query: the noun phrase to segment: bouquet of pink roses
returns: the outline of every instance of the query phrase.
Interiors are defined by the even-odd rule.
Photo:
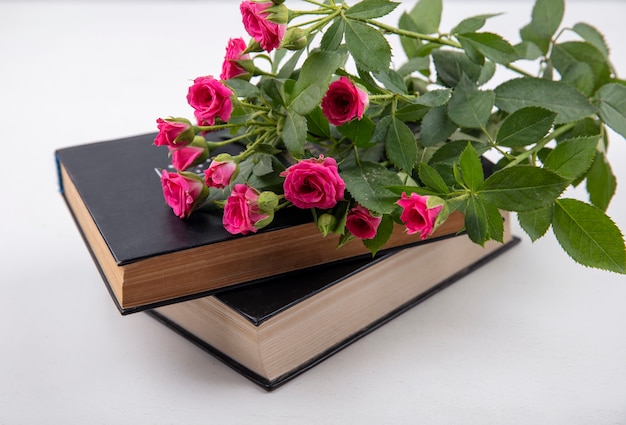
[[[286,207],[310,210],[322,234],[340,234],[340,245],[359,238],[374,253],[385,245],[396,222],[425,239],[456,209],[464,213],[467,236],[480,245],[491,239],[503,241],[503,225],[499,210],[516,211],[521,226],[534,241],[551,229],[568,255],[581,264],[626,274],[626,250],[622,233],[605,212],[617,185],[605,154],[608,144],[607,126],[626,137],[626,85],[611,66],[608,48],[599,30],[582,22],[570,29],[579,40],[560,42],[558,32],[564,12],[563,0],[537,0],[529,23],[520,29],[521,41],[515,46],[497,34],[480,30],[494,14],[470,16],[445,33],[439,30],[442,0],[420,0],[413,9],[402,14],[397,28],[379,20],[400,4],[389,0],[363,0],[351,6],[342,2],[305,0],[311,10],[291,10],[280,0],[242,2],[239,7],[249,42],[236,37],[229,39],[220,77],[199,76],[189,88],[187,99],[194,112],[195,122],[179,117],[159,118],[156,145],[168,147],[174,170],[160,171],[165,200],[183,220],[208,201],[223,208],[223,225],[232,234],[254,233],[271,223],[276,213]],[[405,65],[392,69],[388,36],[398,36],[407,59]],[[507,68],[519,75],[492,90],[483,88],[499,68]],[[585,181],[589,202],[563,197],[565,188]],[[481,156],[489,151],[498,155],[498,162],[486,173]],[[538,64],[535,76],[515,63],[525,61]],[[236,153],[223,153],[225,145],[240,146]]]

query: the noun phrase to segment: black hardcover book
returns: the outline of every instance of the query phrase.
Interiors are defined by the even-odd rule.
[[[377,258],[361,258],[320,267],[270,279],[260,284],[230,289],[210,296],[165,306],[147,312],[266,390],[274,389],[304,372],[486,263],[516,244],[520,239],[511,236],[509,223],[506,219],[504,244],[488,241],[484,248],[473,243],[465,236],[444,238],[385,254]]]
[[[279,212],[271,225],[253,235],[232,235],[223,228],[220,214],[205,212],[194,213],[188,220],[180,220],[165,203],[156,169],[169,167],[167,150],[153,145],[155,133],[139,136],[60,149],[56,153],[61,191],[109,290],[119,310],[124,314],[209,294],[224,288],[352,257],[369,254],[366,248],[356,240],[337,250],[337,237],[322,237],[313,222],[309,211],[290,208],[288,212]],[[456,233],[463,225],[462,214],[452,214],[433,236],[435,238]],[[399,225],[386,249],[420,242],[418,235],[408,235]]]

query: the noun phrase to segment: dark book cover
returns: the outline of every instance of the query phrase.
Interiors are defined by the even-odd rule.
[[[240,237],[229,233],[223,227],[220,214],[194,214],[187,220],[182,220],[174,215],[170,207],[165,203],[156,169],[169,167],[167,149],[153,145],[156,133],[59,149],[56,153],[57,161],[63,164],[91,214],[117,263],[121,265],[151,257]],[[278,216],[267,230],[310,222],[312,217],[308,211],[298,210]],[[60,191],[64,190],[61,179]]]
[[[358,256],[371,256],[363,246],[356,241],[337,251],[335,239],[322,237],[313,227],[311,211],[292,208],[287,212],[278,212],[272,224],[253,235],[232,235],[223,228],[220,214],[204,211],[193,214],[186,220],[182,220],[174,214],[164,199],[157,169],[169,167],[168,150],[153,145],[156,133],[65,148],[55,151],[59,172],[60,191],[64,195],[84,240],[117,307],[123,315],[158,306],[208,295],[229,286],[249,284],[273,275],[289,273],[293,270]],[[183,284],[189,292],[133,304],[120,301],[120,290],[109,281],[107,269],[98,258],[97,250],[90,244],[87,233],[69,202],[63,183],[63,174],[71,182],[87,212],[109,251],[115,265],[121,267],[171,254],[244,238],[273,235],[286,230],[289,238],[280,235],[282,254],[263,259],[264,275],[243,279],[245,267],[237,266],[237,276],[232,272],[224,273],[222,282],[232,278],[233,282],[211,286],[218,281],[213,273],[203,284],[197,280]],[[432,237],[446,237],[458,231],[458,225],[449,219]],[[401,236],[402,246],[423,243],[416,237]],[[316,235],[315,245],[309,245],[311,231]],[[379,256],[394,249],[390,247],[380,251]],[[314,263],[294,268],[295,263],[303,263]],[[290,232],[292,227],[297,227],[297,232]],[[259,247],[263,242],[251,244]],[[301,238],[293,242],[292,237]],[[133,296],[138,297],[136,288]],[[218,267],[214,261],[211,267]]]
[[[368,268],[395,255],[400,250],[396,250],[375,258],[359,258],[320,267],[315,270],[304,270],[266,280],[260,285],[249,285],[222,291],[213,295],[221,302],[229,307],[234,313],[242,316],[254,326],[260,326],[267,320],[286,311],[302,302],[319,294],[331,287],[356,274],[366,272]],[[150,309],[146,312],[188,340],[209,353],[245,377],[268,391],[275,389],[296,377],[415,306],[461,279],[478,268],[494,259],[520,242],[519,238],[511,236],[511,239],[486,255],[444,279],[430,289],[407,301],[402,305],[363,328],[358,330],[348,338],[334,345],[295,369],[275,379],[269,380],[246,367],[156,311]]]

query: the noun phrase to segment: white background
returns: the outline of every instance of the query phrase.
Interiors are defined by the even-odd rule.
[[[230,36],[244,36],[236,1],[154,2],[0,2],[0,123],[2,171],[0,225],[0,424],[330,424],[351,422],[365,424],[626,424],[626,277],[576,266],[560,249],[550,234],[533,245],[526,237],[518,247],[271,394],[265,392],[144,314],[121,317],[112,303],[58,191],[53,152],[55,148],[155,131],[155,118],[172,115],[192,116],[184,98],[190,81],[198,75],[219,74],[226,41]],[[587,21],[605,32],[617,68],[626,74],[625,30],[626,2],[574,1],[567,5],[566,24]],[[486,28],[518,42],[517,29],[529,21],[532,4],[528,2],[445,1],[443,30],[466,17],[484,13],[507,12],[489,22]],[[626,230],[626,142],[614,135],[610,157],[621,185],[608,213]]]

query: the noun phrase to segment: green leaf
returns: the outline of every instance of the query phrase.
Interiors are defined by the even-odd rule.
[[[419,0],[417,3],[409,13],[415,23],[417,32],[428,34],[437,33],[441,20],[443,6],[442,4],[442,0]]]
[[[332,51],[337,49],[340,46],[343,39],[345,27],[345,20],[337,17],[324,33],[321,40],[320,45],[321,50],[328,50]]]
[[[584,95],[574,88],[560,82],[543,79],[522,77],[508,81],[498,86],[495,90],[496,97],[495,102],[496,106],[507,112],[512,113],[522,108],[533,106],[543,107],[557,113],[555,123],[560,124],[579,120],[595,113],[595,109],[589,102]]]
[[[343,179],[346,185],[346,189],[358,203],[376,213],[387,214],[391,213],[396,207],[395,202],[397,198],[394,193],[386,188],[388,187],[401,185],[401,181],[397,174],[387,169],[378,163],[362,162],[359,166],[340,171],[340,175]]]
[[[318,51],[310,54],[303,64],[301,70],[299,77],[295,84],[291,101],[291,107],[293,111],[301,115],[306,115],[319,105],[326,92],[332,77],[336,69],[342,67],[345,63],[347,59],[347,52],[343,51]]]
[[[375,128],[370,141],[371,144],[384,145],[385,140],[387,136],[387,133],[393,117],[390,115],[386,115],[375,123]]]
[[[470,128],[481,128],[485,125],[491,114],[495,99],[495,95],[493,91],[488,90],[484,91],[479,90],[473,82],[465,76],[463,76],[454,91],[448,105],[448,114],[451,120],[460,126]]]
[[[565,178],[569,180],[574,180],[588,170],[593,161],[600,136],[594,136],[571,139],[560,142],[558,144],[545,159],[544,164],[545,168],[553,171]]]
[[[594,99],[594,103],[598,108],[600,116],[607,125],[624,137],[626,137],[626,86],[616,83],[610,83],[601,87],[596,93]]]
[[[257,176],[263,176],[268,174],[273,171],[272,162],[272,156],[265,154],[256,154],[254,161],[254,165],[252,169],[253,174]]]
[[[477,81],[476,82],[478,86],[480,86],[488,82],[495,75],[496,67],[496,63],[489,61],[485,61],[481,69],[481,72]]]
[[[346,20],[345,35],[346,44],[351,54],[359,67],[365,70],[374,72],[388,69],[391,59],[391,49],[385,37],[376,29],[359,21],[349,19]]]
[[[552,220],[555,206],[551,205],[537,210],[520,212],[517,213],[518,221],[523,230],[526,232],[533,242],[542,237],[550,227]]]
[[[594,92],[596,84],[594,80],[594,75],[591,66],[583,62],[574,62],[561,72],[561,82],[569,85],[575,88],[587,96],[589,96]]]
[[[563,0],[536,0],[535,4],[532,11],[532,25],[539,31],[540,35],[549,38],[553,36],[559,28],[564,15],[565,4]]]
[[[385,245],[390,238],[393,233],[394,228],[394,224],[393,220],[390,215],[383,215],[380,223],[378,227],[377,232],[375,237],[371,239],[364,239],[363,244],[368,248],[370,252],[374,255]]]
[[[563,75],[571,68],[580,68],[580,64],[586,64],[586,69],[591,69],[591,75],[582,73],[582,77],[591,77],[593,84],[590,90],[583,93],[590,95],[601,86],[609,82],[610,78],[610,68],[605,55],[601,53],[598,49],[589,43],[577,41],[558,43],[553,46],[550,59],[556,70]]]
[[[416,104],[407,104],[404,106],[399,107],[396,111],[395,116],[397,118],[404,122],[415,122],[423,119],[430,110],[427,106]],[[443,114],[446,114],[445,109]]]
[[[377,73],[374,76],[378,81],[382,83],[385,88],[394,93],[399,94],[406,94],[407,92],[406,85],[400,74],[393,70],[387,69],[389,70],[384,70]]]
[[[285,146],[292,155],[297,158],[301,157],[304,151],[304,145],[306,144],[307,130],[307,122],[305,117],[292,111],[288,111],[285,120],[284,126],[281,135]]]
[[[445,164],[451,167],[453,163],[458,163],[460,160],[460,156],[467,147],[468,141],[466,140],[455,140],[447,143],[438,148],[431,157],[430,162],[431,165],[436,164]],[[483,154],[489,150],[489,146],[485,144],[477,142],[470,142],[473,148],[479,156]]]
[[[422,121],[421,132],[421,142],[423,146],[432,146],[445,141],[456,131],[457,125],[449,119],[447,109],[444,105],[440,107],[433,108],[425,115]]]
[[[426,56],[427,57],[415,57],[408,60],[408,61],[401,65],[397,72],[401,77],[406,77],[415,72],[426,73],[430,73],[430,57]]]
[[[459,164],[462,175],[463,182],[472,192],[476,192],[480,187],[484,180],[484,175],[482,165],[478,154],[469,141],[466,147],[460,157]]]
[[[487,19],[497,16],[501,15],[501,13],[497,13],[495,14],[484,14],[471,17],[467,18],[463,20],[453,28],[450,32],[452,34],[457,34],[470,33],[475,32],[482,28],[485,24]]]
[[[338,131],[343,135],[347,137],[358,147],[367,147],[371,145],[371,139],[376,125],[368,116],[363,116],[361,120],[355,119],[338,127]]]
[[[545,207],[553,203],[556,198],[561,194],[567,185],[568,181],[552,171],[536,167],[518,165],[499,170],[486,179],[480,194],[485,201],[494,205],[501,209],[511,211],[530,211]]]
[[[604,154],[600,152],[596,152],[594,160],[587,174],[587,190],[589,194],[591,203],[601,210],[606,211],[615,192],[617,184],[616,178]]]
[[[330,130],[329,123],[327,119],[324,115],[320,107],[316,107],[311,113],[306,116],[307,122],[307,129],[311,134],[329,139],[331,135],[330,134]]]
[[[423,184],[437,193],[441,194],[445,194],[449,193],[449,189],[444,180],[438,172],[432,167],[424,162],[420,162],[418,169],[419,177]]]
[[[417,39],[405,36],[400,36],[400,41],[403,49],[406,55],[409,59],[417,58],[421,49],[423,45],[421,41]],[[398,24],[398,27],[403,30],[413,32],[418,32],[418,28],[413,19],[408,13],[404,12],[400,17]]]
[[[574,260],[583,265],[624,274],[626,273],[626,249],[623,237],[619,229],[608,216],[599,209],[576,199],[561,199],[556,202],[552,225],[555,236],[563,248]]]
[[[480,33],[471,33],[459,34],[457,37],[463,48],[477,51],[494,62],[502,64],[507,64],[516,60],[519,58],[515,48],[507,41],[497,34],[486,32]]]
[[[528,41],[523,41],[518,44],[514,46],[520,57],[527,60],[533,60],[537,59],[541,57],[543,53],[536,44]]]
[[[492,239],[498,242],[502,243],[504,238],[504,223],[503,218],[498,208],[492,205],[487,203],[483,203],[483,207],[485,211],[487,219],[488,239]]]
[[[434,89],[423,94],[418,97],[414,102],[416,104],[422,105],[430,107],[436,107],[445,105],[449,100],[452,94],[452,89]]]
[[[456,87],[464,75],[472,81],[477,82],[481,76],[482,68],[481,66],[471,61],[465,54],[461,52],[442,49],[439,49],[432,52],[432,56],[438,80],[443,85],[450,87]]]
[[[563,18],[565,9],[564,0],[537,0],[533,8],[531,22],[520,30],[522,40],[534,43],[541,49],[544,54],[547,54],[552,37],[558,29]]]
[[[346,17],[357,19],[369,19],[378,18],[386,15],[393,11],[400,3],[393,2],[386,0],[363,0],[348,9],[345,13]]]
[[[477,196],[472,195],[468,198],[467,203],[464,209],[465,221],[465,226],[468,236],[473,242],[484,246],[484,244],[488,238],[488,217],[484,205]]]
[[[388,130],[385,145],[386,153],[389,158],[395,165],[409,174],[411,173],[416,162],[417,158],[417,146],[413,132],[408,126],[398,119],[394,117],[391,121]]]
[[[497,134],[497,144],[501,146],[514,147],[518,147],[525,146],[536,143],[545,136],[552,126],[557,114],[551,111],[538,107],[525,107],[514,112],[504,120]]]
[[[237,97],[244,98],[248,98],[258,96],[260,92],[258,87],[245,80],[241,79],[234,78],[226,81],[226,85],[230,88],[235,91]]]
[[[603,35],[594,27],[586,23],[579,22],[575,24],[572,28],[577,34],[581,36],[584,40],[592,45],[602,53],[605,57],[609,57],[609,49],[607,45]]]
[[[453,167],[459,163],[461,154],[467,146],[467,140],[456,140],[454,141],[450,141],[444,144],[433,153],[428,164],[435,168],[449,186],[454,186],[456,182],[453,171]],[[479,155],[481,155],[490,149],[488,145],[477,142],[470,142]]]
[[[283,79],[291,78],[298,64],[300,58],[306,49],[301,49],[301,50],[293,52],[291,56],[283,65],[278,72],[276,76]],[[279,49],[280,52],[287,49]]]

